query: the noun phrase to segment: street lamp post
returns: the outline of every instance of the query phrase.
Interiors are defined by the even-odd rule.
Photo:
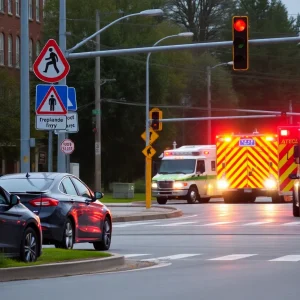
[[[146,117],[146,121],[145,125],[146,129],[146,147],[150,144],[149,141],[149,110],[150,106],[149,95],[149,60],[151,55],[150,51],[147,56],[146,65]],[[145,177],[146,197],[146,208],[150,208],[151,198],[151,176],[147,174],[147,170],[152,166],[147,166],[147,159],[146,157],[145,168]],[[162,41],[173,37],[189,37],[193,36],[193,32],[183,32],[185,33],[181,33],[165,37],[157,41],[153,46],[154,47]]]
[[[101,98],[100,87],[101,83],[100,76],[100,57],[96,58],[95,71],[95,101],[95,105],[97,110],[96,119],[96,130],[97,130],[95,138],[95,190],[101,190],[101,110],[100,112],[101,106],[101,102],[100,104]],[[135,16],[159,16],[163,15],[163,11],[160,9],[149,9],[140,12],[128,15],[122,17],[117,19],[111,23],[100,29],[99,13],[97,13],[97,29],[99,29],[95,33],[88,37],[83,40],[70,49],[66,50],[66,53],[69,54],[83,45],[95,37],[97,38],[96,42],[97,46],[97,50],[100,50],[100,40],[99,35],[104,31],[121,20],[129,18]],[[64,154],[60,151],[58,155],[63,156]]]
[[[233,65],[233,61],[229,61],[231,62],[221,63],[216,65],[212,67],[208,66],[207,67],[207,102],[208,116],[210,119],[211,115],[211,70],[216,68],[217,67],[225,65]],[[208,122],[207,135],[207,144],[210,145],[211,143],[211,121],[209,118]]]

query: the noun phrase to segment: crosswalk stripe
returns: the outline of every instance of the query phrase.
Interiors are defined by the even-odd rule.
[[[218,222],[205,224],[197,225],[198,226],[209,226],[222,225],[227,224],[234,223],[234,221],[232,222]]]
[[[185,258],[199,255],[203,255],[201,254],[175,254],[177,255],[172,255],[168,256],[160,257],[148,259],[144,259],[141,261],[149,261],[166,260],[173,260]]]
[[[300,223],[300,222],[289,222],[287,223],[282,224],[280,225],[286,226],[299,225]]]
[[[143,256],[147,256],[152,254],[128,254],[124,255],[125,258],[129,258]]]
[[[236,260],[249,257],[257,255],[258,254],[231,254],[233,255],[222,256],[224,257],[219,257],[211,259],[208,260]]]
[[[114,229],[116,227],[121,228],[133,226],[142,225],[150,225],[160,223],[158,222],[135,222],[133,223],[129,223],[119,224],[115,224],[113,225]]]
[[[242,225],[245,226],[252,226],[265,224],[270,223],[272,223],[272,221],[264,221],[260,222],[255,222],[244,224]]]
[[[300,261],[300,255],[287,255],[285,256],[279,257],[275,259],[269,260],[270,261],[289,261],[291,262]]]
[[[181,222],[166,224],[152,225],[155,226],[159,226],[168,227],[175,226],[184,225],[197,223],[197,221],[190,221],[188,222]]]

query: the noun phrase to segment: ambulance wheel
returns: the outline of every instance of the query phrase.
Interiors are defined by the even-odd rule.
[[[272,198],[272,203],[284,203],[284,197],[280,195],[276,194],[278,195],[273,195]]]
[[[168,199],[166,198],[161,197],[157,197],[157,203],[161,205],[162,205],[166,204]]]
[[[293,216],[295,217],[299,217],[299,207],[297,207],[296,202],[295,192],[293,190],[293,197],[292,195],[293,203]]]
[[[195,204],[199,198],[199,196],[198,189],[195,187],[191,187],[189,190],[187,197],[187,202],[190,204]]]
[[[223,195],[224,203],[229,204],[236,202],[235,199],[236,201],[236,196],[232,193],[224,193]]]

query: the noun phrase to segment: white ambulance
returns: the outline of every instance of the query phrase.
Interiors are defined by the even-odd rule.
[[[218,193],[216,182],[216,145],[188,145],[173,149],[164,151],[158,172],[152,179],[152,196],[157,198],[157,202],[160,204],[166,204],[168,199],[179,199],[187,200],[188,203],[192,204],[198,201],[201,203],[207,203],[213,197],[222,197]]]

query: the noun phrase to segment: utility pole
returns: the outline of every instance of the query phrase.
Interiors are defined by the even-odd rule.
[[[49,131],[48,140],[48,172],[52,172],[53,164],[53,131],[51,130]]]
[[[20,120],[20,134],[21,138],[20,149],[20,158],[21,172],[30,172],[30,113],[29,74],[29,30],[28,7],[28,0],[22,0],[21,3],[21,47],[20,80],[20,107],[21,111]]]
[[[65,56],[66,52],[66,0],[60,0],[59,13],[59,46]],[[58,135],[57,156],[57,172],[66,172],[66,155],[61,151],[60,146],[63,141],[65,138],[65,133],[58,131]],[[66,77],[59,82],[60,85],[66,85]]]
[[[96,57],[95,60],[95,117],[96,121],[95,144],[95,191],[101,191],[101,101],[101,84],[100,61],[100,57]],[[99,10],[96,10],[96,31],[100,31],[100,15]],[[100,33],[96,37],[96,51],[100,51]]]
[[[211,67],[209,66],[207,66],[207,100],[208,118],[212,117],[211,116]],[[210,145],[211,143],[211,119],[208,119],[207,126],[207,144]]]

